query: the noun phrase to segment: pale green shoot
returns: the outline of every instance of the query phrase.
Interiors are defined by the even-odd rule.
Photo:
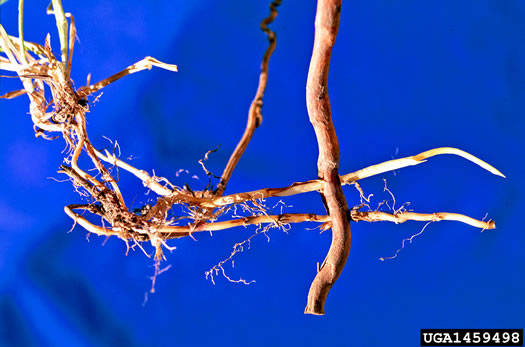
[[[21,43],[20,46],[21,54],[23,63],[27,64],[27,60],[25,56],[25,48],[23,32],[23,14],[24,0],[19,0],[18,14],[19,14],[18,18],[18,22],[19,38]]]
[[[61,47],[62,62],[64,65],[64,72],[66,67],[68,52],[68,24],[62,5],[61,0],[52,0],[52,2],[49,6],[47,10],[47,14],[54,14],[55,16],[58,31]]]

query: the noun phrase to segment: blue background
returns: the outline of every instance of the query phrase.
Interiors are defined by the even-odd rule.
[[[524,146],[524,1],[463,1],[345,1],[330,70],[329,93],[341,150],[340,173],[442,146],[458,147],[482,158],[504,172],[508,179],[499,178],[460,158],[451,156],[435,157],[425,164],[361,181],[365,193],[373,193],[372,207],[390,196],[383,191],[383,177],[399,203],[410,201],[416,212],[448,211],[497,220],[497,230],[484,231],[456,222],[433,223],[393,260],[382,262],[377,259],[395,254],[403,239],[420,231],[424,223],[352,223],[352,248],[346,268],[329,295],[324,318],[303,315],[309,285],[330,244],[330,234],[308,229],[313,225],[293,225],[288,234],[277,230],[253,240],[250,249],[236,257],[235,268],[225,267],[231,277],[257,281],[249,286],[230,283],[219,275],[214,286],[203,273],[229,255],[233,244],[250,236],[255,227],[233,229],[170,242],[178,248],[167,256],[171,268],[157,279],[156,291],[143,307],[144,294],[150,289],[154,263],[139,250],[126,255],[123,241],[90,236],[78,226],[69,234],[72,222],[63,212],[63,206],[81,201],[68,182],[58,183],[48,177],[64,178],[55,172],[62,161],[63,140],[50,142],[34,138],[26,97],[0,101],[0,169],[2,180],[0,199],[0,341],[1,345],[176,345],[306,345],[419,346],[419,328],[525,328]],[[155,69],[130,76],[109,86],[88,115],[88,132],[97,147],[109,146],[103,136],[119,141],[123,158],[133,156],[133,165],[170,178],[174,183],[202,189],[207,181],[197,162],[209,150],[221,146],[206,165],[219,176],[244,129],[247,111],[257,85],[260,61],[267,44],[258,22],[268,14],[268,1],[63,1],[64,7],[75,15],[79,41],[75,47],[72,76],[77,87],[83,85],[89,72],[96,82],[149,55],[179,66],[178,74]],[[278,33],[277,49],[271,61],[269,81],[263,109],[264,119],[233,175],[226,193],[286,185],[316,177],[317,144],[305,110],[305,85],[312,46],[315,1],[284,1],[272,29]],[[25,11],[25,38],[42,44],[46,33],[51,32],[55,53],[59,46],[53,17],[44,14],[48,1],[28,0]],[[287,212],[325,213],[317,192],[289,198]],[[128,202],[143,203],[151,199],[134,179],[123,176],[121,183]],[[17,1],[11,0],[1,7],[1,21],[8,32],[17,35]],[[1,94],[21,87],[19,80],[1,79]],[[352,186],[344,189],[350,206],[359,204],[358,194]],[[180,169],[188,170],[189,174],[174,175]]]

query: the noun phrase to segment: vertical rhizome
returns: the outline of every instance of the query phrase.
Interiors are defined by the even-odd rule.
[[[261,22],[261,28],[267,36],[269,43],[262,60],[258,88],[249,109],[245,132],[231,156],[215,188],[211,183],[212,173],[200,162],[209,179],[209,185],[202,191],[195,191],[188,187],[177,187],[166,179],[136,168],[106,150],[102,152],[93,147],[89,139],[86,126],[86,114],[97,97],[93,95],[109,84],[125,76],[155,66],[177,72],[176,66],[147,57],[116,74],[95,84],[90,84],[89,77],[86,85],[75,90],[70,79],[71,63],[76,33],[73,16],[63,11],[59,0],[53,0],[49,13],[55,15],[60,36],[62,59],[56,59],[51,50],[49,34],[44,45],[23,41],[23,36],[9,36],[0,24],[0,46],[5,56],[0,56],[0,69],[15,72],[23,83],[24,89],[8,93],[0,97],[8,99],[27,94],[30,101],[30,111],[36,136],[51,140],[62,135],[69,149],[59,171],[68,176],[79,193],[88,199],[88,203],[68,205],[64,208],[67,215],[89,232],[99,235],[120,237],[130,248],[137,247],[143,250],[142,242],[150,242],[155,249],[156,274],[160,273],[159,263],[164,257],[162,248],[175,249],[165,242],[169,239],[192,236],[196,232],[220,230],[253,224],[259,226],[253,236],[266,232],[270,228],[287,228],[288,224],[308,221],[321,223],[319,230],[332,230],[332,242],[324,262],[319,266],[309,292],[305,314],[324,314],[324,304],[330,289],[342,272],[350,249],[350,221],[388,221],[399,223],[409,220],[428,221],[455,220],[483,229],[495,229],[494,221],[482,221],[458,214],[445,212],[433,213],[417,213],[401,208],[388,212],[370,209],[365,196],[357,181],[374,175],[425,162],[427,158],[442,154],[454,154],[471,161],[494,174],[505,177],[492,166],[461,150],[447,147],[432,149],[413,156],[388,161],[344,175],[339,175],[339,147],[332,119],[327,85],[331,51],[337,36],[341,10],[341,0],[319,0],[317,6],[314,45],[308,74],[306,99],[309,117],[315,132],[319,150],[317,179],[297,183],[281,188],[264,188],[253,191],[224,195],[229,179],[247,147],[255,130],[262,122],[263,97],[267,82],[269,60],[276,46],[276,34],[267,27],[276,17],[280,0],[270,3],[270,15]],[[265,199],[299,194],[318,190],[328,214],[294,213],[271,214],[264,203]],[[118,184],[118,169],[126,171],[142,181],[144,186],[158,195],[156,202],[139,209],[129,209]],[[361,197],[362,204],[349,209],[342,188],[346,184],[354,184]],[[231,281],[222,268],[244,246],[242,242],[235,245],[230,257],[214,266],[206,275],[211,277],[220,272]],[[88,157],[97,174],[92,175],[80,167],[78,161],[81,154]],[[242,206],[245,215],[233,214],[230,220],[218,220],[227,210]],[[186,215],[174,217],[170,212],[174,206],[181,206]],[[96,225],[86,218],[86,214],[100,217],[101,223]],[[46,100],[45,89],[51,90],[51,100]],[[248,283],[243,280],[231,280],[237,282]]]

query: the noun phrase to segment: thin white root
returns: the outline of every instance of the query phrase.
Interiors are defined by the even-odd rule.
[[[433,222],[430,222],[432,221],[426,223],[422,229],[417,233],[409,237],[402,240],[402,246],[396,250],[395,254],[389,257],[382,257],[378,259],[382,261],[389,260],[391,260],[395,258],[397,258],[398,254],[405,248],[405,243],[408,241],[409,244],[411,244],[414,238],[418,237],[419,236],[424,232],[428,225]]]

